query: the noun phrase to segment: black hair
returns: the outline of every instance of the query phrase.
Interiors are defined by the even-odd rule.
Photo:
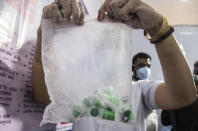
[[[135,69],[134,65],[137,61],[138,58],[150,59],[151,61],[151,56],[146,53],[142,52],[138,53],[137,54],[133,56],[132,61],[132,71],[135,71]]]
[[[198,65],[198,61],[196,61],[195,60],[194,67],[197,67]]]

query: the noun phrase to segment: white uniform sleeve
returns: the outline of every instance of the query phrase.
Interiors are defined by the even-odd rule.
[[[143,80],[138,82],[140,86],[141,89],[142,87],[142,96],[143,102],[147,108],[151,110],[154,109],[158,109],[160,108],[156,106],[155,99],[155,92],[160,83],[162,83],[162,81],[153,81],[147,80]]]

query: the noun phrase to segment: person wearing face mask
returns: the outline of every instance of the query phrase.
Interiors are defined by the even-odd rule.
[[[145,80],[149,78],[151,73],[151,59],[150,55],[146,54],[148,53],[141,52],[139,53],[138,53],[133,57],[132,62],[132,69],[133,73],[132,80],[135,81],[141,80]]]
[[[132,81],[144,80],[148,80],[150,76],[151,72],[151,56],[149,54],[142,52],[138,52],[140,53],[135,54],[133,58],[132,59],[132,70],[133,72]],[[148,116],[146,119],[146,131],[157,131],[158,127],[158,116],[156,112],[156,110],[152,110],[152,111]]]

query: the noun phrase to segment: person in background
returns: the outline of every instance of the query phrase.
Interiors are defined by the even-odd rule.
[[[151,72],[151,56],[148,54],[144,52],[140,52],[136,54],[135,54],[132,59],[132,73],[133,71],[132,81],[144,80],[148,80],[150,76]],[[158,127],[158,116],[156,112],[156,110],[152,110],[152,111],[148,116],[146,119],[146,131],[157,131]]]
[[[198,93],[198,75],[195,75],[193,76],[194,80],[197,90],[197,95]]]
[[[197,60],[194,64],[194,68],[193,73],[194,75],[198,75],[198,62]]]
[[[141,52],[139,53],[138,53],[135,55],[134,56],[132,59],[132,70],[133,74],[132,79],[133,81],[144,80],[149,78],[151,73],[151,59],[150,55],[146,54],[148,53]]]
[[[197,90],[197,94],[198,92],[198,59],[197,62],[196,60],[194,64],[193,75],[194,79]]]

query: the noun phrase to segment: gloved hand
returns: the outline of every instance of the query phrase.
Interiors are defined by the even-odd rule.
[[[69,21],[72,19],[76,24],[82,24],[84,23],[84,19],[85,15],[83,6],[81,2],[77,2],[77,0],[56,0],[56,1],[48,5],[43,8],[42,18],[47,19],[51,19],[55,21],[55,22],[59,22],[59,21],[61,17],[61,13],[60,15],[58,4],[63,8],[62,10],[66,19]],[[37,60],[40,64],[41,62],[41,47],[42,37],[41,32],[41,28],[40,26],[37,32],[37,44],[35,56],[36,62]]]
[[[145,3],[139,0],[105,0],[105,1],[99,10],[98,15],[98,19],[99,21],[103,19],[106,15],[106,13],[108,17],[116,19],[123,21],[127,24],[131,26],[136,29],[143,29],[152,36],[153,35],[157,33],[160,29],[162,24],[163,18],[160,14],[159,14],[151,7]]]
[[[43,9],[43,11],[42,18],[49,19],[51,19],[55,21],[56,22],[58,22],[60,20],[61,16],[60,11],[59,11],[61,6],[62,10],[62,11],[64,15],[64,16],[68,21],[72,20],[74,23],[79,24],[83,24],[85,15],[83,6],[81,2],[77,2],[77,0],[58,0],[54,2],[49,5],[45,6]]]

